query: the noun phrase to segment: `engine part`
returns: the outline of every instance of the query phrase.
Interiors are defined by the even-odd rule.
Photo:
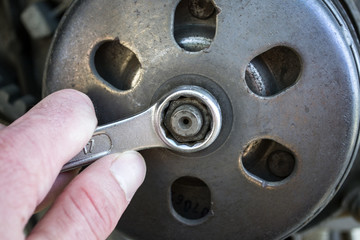
[[[30,35],[34,39],[38,39],[50,36],[54,33],[58,24],[58,18],[64,11],[72,1],[66,0],[60,3],[55,9],[52,9],[49,3],[44,1],[38,1],[31,4],[22,12],[21,16],[21,20],[24,26]]]
[[[41,97],[41,81],[47,53],[51,42],[52,36],[44,37],[52,32],[50,32],[45,32],[51,28],[51,31],[55,29],[57,23],[65,10],[69,5],[72,0],[44,0],[40,1],[24,0],[20,1],[6,0],[0,1],[0,96],[0,122],[10,123],[21,116],[37,102]],[[37,34],[39,38],[31,38],[31,34]]]
[[[21,96],[20,91],[17,85],[13,84],[8,84],[8,85],[1,87],[0,88],[0,113],[2,113],[8,121],[13,121],[20,117],[33,106],[35,105],[36,101],[36,99],[31,95],[25,95]]]
[[[255,0],[237,1],[211,0],[215,11],[205,18],[200,17],[201,11],[194,11],[197,1],[184,0],[154,1],[115,1],[83,0],[74,2],[57,32],[45,72],[44,95],[63,88],[74,88],[86,93],[93,100],[100,124],[104,124],[142,112],[172,90],[183,85],[196,85],[205,89],[216,98],[221,109],[223,126],[212,146],[195,153],[181,153],[162,148],[141,151],[147,161],[148,175],[117,227],[126,239],[192,239],[276,239],[285,237],[311,220],[326,204],[340,187],[352,164],[358,148],[359,114],[359,54],[353,31],[341,14],[341,9],[330,0],[288,1],[275,0],[271,1]],[[199,123],[204,120],[196,116],[202,110],[198,109],[185,113],[175,107],[167,127],[172,129],[171,118],[179,119],[178,112]],[[181,134],[178,129],[168,130],[172,136]]]
[[[44,2],[36,2],[31,5],[22,13],[21,18],[22,22],[31,36],[32,38],[36,39],[45,37],[49,36],[53,34],[58,24],[57,22],[56,15],[52,13],[50,7]]]
[[[221,111],[216,99],[204,89],[194,86],[183,86],[175,89],[166,97],[155,104],[146,111],[127,119],[98,127],[91,139],[81,152],[64,166],[62,170],[66,171],[86,165],[102,157],[112,153],[133,150],[141,150],[158,147],[169,148],[176,151],[183,152],[196,152],[204,149],[213,143],[219,135],[222,121]],[[174,128],[177,133],[185,136],[187,139],[180,142],[169,133],[169,127]],[[183,101],[185,99],[190,99],[203,107],[206,112],[201,113],[197,108]],[[165,127],[166,117],[169,113],[171,119],[169,125]],[[172,112],[171,107],[174,102],[178,107]],[[204,129],[201,139],[195,137]],[[206,118],[210,119],[207,121],[201,121]]]
[[[22,94],[20,89],[16,82],[17,77],[15,72],[11,65],[7,63],[7,61],[1,59],[0,62],[0,115],[1,123],[11,122],[22,116],[25,112],[35,105],[36,101],[35,97],[29,94]]]

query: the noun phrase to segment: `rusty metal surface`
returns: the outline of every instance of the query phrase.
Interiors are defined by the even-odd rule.
[[[206,106],[199,102],[195,99],[189,98],[183,98],[176,101],[171,102],[164,117],[164,125],[170,134],[176,141],[186,143],[195,143],[204,139],[208,133],[210,128],[212,119],[210,114]],[[174,121],[179,123],[179,121],[174,113],[176,113],[181,105],[190,106],[187,108],[194,108],[188,114],[180,112],[180,117],[185,117],[192,122],[196,123],[198,124],[194,124],[197,128],[189,133],[182,128],[173,123]],[[185,125],[185,129],[188,130],[186,127]]]
[[[330,1],[261,0],[245,1],[234,1],[216,0],[216,34],[207,48],[197,52],[190,52],[178,45],[174,37],[174,13],[179,1],[147,1],[83,0],[75,1],[57,33],[48,62],[44,84],[44,95],[63,88],[75,88],[89,95],[93,101],[101,124],[121,119],[140,112],[157,100],[160,92],[184,84],[198,85],[208,90],[219,102],[223,113],[224,125],[216,142],[208,149],[196,154],[180,154],[164,149],[147,150],[142,152],[147,160],[148,172],[146,179],[118,226],[119,230],[133,239],[191,239],[271,239],[284,237],[310,220],[332,197],[349,169],[357,146],[359,115],[358,52],[345,22]],[[277,46],[284,46],[296,53],[300,60],[301,70],[295,82],[271,96],[260,96],[251,91],[245,80],[246,69],[252,59]],[[290,149],[296,161],[293,173],[281,182],[266,181],[251,174],[244,168],[241,157],[247,145],[255,139],[271,139]],[[170,187],[175,180],[185,176],[191,176],[202,180],[210,189],[212,206],[208,215],[200,221],[180,218],[173,214],[170,196]],[[96,51],[105,41],[116,41],[134,53],[140,65],[135,77],[137,84],[127,84],[128,89],[122,90],[107,81],[96,71],[100,64],[110,64],[105,58],[95,63],[94,58]],[[129,79],[118,79],[128,83]]]

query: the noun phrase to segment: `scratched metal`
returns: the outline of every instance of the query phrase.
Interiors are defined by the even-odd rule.
[[[153,117],[156,113],[156,108],[155,106],[136,116],[121,121],[98,127],[95,132],[92,138],[80,153],[62,167],[62,171],[66,171],[89,164],[102,157],[112,153],[117,153],[132,150],[140,150],[155,147],[166,147],[165,143],[158,136],[154,127]],[[141,127],[134,129],[134,126],[141,126]]]
[[[136,151],[159,147],[172,149],[172,150],[185,153],[201,151],[211,145],[217,138],[221,129],[222,121],[221,110],[215,98],[205,90],[197,86],[182,86],[176,88],[170,92],[155,104],[147,110],[129,118],[104,125],[98,127],[90,140],[81,152],[66,164],[65,164],[61,171],[67,171],[79,167],[87,165],[104,156],[114,153],[119,153],[127,151]],[[209,111],[208,115],[211,120],[205,137],[193,143],[178,142],[169,136],[163,123],[166,112],[171,102],[185,97],[196,99],[198,103],[204,105]],[[191,132],[191,129],[186,130]]]
[[[83,151],[81,152],[74,158],[64,165],[62,171],[67,171],[80,166],[84,165],[109,154],[110,154],[113,148],[113,142],[111,138],[107,133],[97,129],[96,133],[94,133],[94,134],[90,140],[83,149]]]
[[[59,89],[75,88],[89,95],[95,105],[100,124],[105,124],[134,115],[145,110],[160,98],[158,93],[185,83],[204,87],[218,99],[225,124],[212,147],[196,154],[180,154],[163,148],[141,151],[147,161],[148,172],[145,181],[116,228],[131,239],[183,239],[278,239],[284,237],[310,221],[327,203],[341,184],[353,161],[354,154],[357,150],[359,115],[358,51],[351,31],[335,6],[328,0],[310,0],[306,1],[290,0],[254,0],[250,1],[214,0],[217,10],[215,25],[207,25],[207,20],[201,20],[205,27],[215,27],[216,33],[205,49],[197,52],[189,52],[179,46],[174,37],[174,16],[179,0],[136,0],[81,0],[73,3],[56,35],[45,73],[44,96]],[[259,96],[250,90],[245,80],[246,69],[252,59],[276,46],[285,46],[296,53],[301,63],[301,71],[295,83],[282,91],[272,96]],[[283,181],[275,183],[262,180],[249,174],[241,164],[241,156],[246,146],[254,140],[264,138],[274,140],[291,150],[296,160],[295,171]],[[211,190],[212,209],[206,218],[196,221],[180,218],[173,211],[170,196],[171,183],[184,175],[200,178]],[[134,71],[134,75],[119,73],[119,77],[110,79],[98,73],[101,63],[108,67],[119,60],[120,51],[109,54],[96,55],[97,49],[106,41],[116,41],[129,50],[119,66],[126,66]],[[124,90],[116,88],[113,79],[126,82],[129,88]],[[140,130],[142,122],[128,130],[129,135]],[[190,29],[191,18],[182,29]],[[130,61],[135,55],[139,62]]]

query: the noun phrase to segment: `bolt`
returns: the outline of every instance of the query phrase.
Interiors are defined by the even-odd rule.
[[[285,151],[276,151],[272,153],[271,153],[267,161],[268,167],[271,173],[278,177],[282,178],[286,178],[287,177],[293,172],[295,164],[295,160],[292,154],[289,153]]]
[[[195,136],[201,130],[203,123],[203,118],[201,113],[199,109],[192,105],[188,104],[185,104],[180,106],[175,109],[171,116],[171,120],[170,121],[172,130],[178,135],[184,137],[188,137]]]
[[[180,143],[195,144],[196,142],[204,140],[206,136],[211,129],[211,117],[208,108],[198,100],[194,98],[180,98],[171,102],[170,102],[169,106],[165,113],[163,122],[164,126],[168,133],[168,137],[173,138],[176,142]]]
[[[189,3],[189,10],[191,14],[195,17],[200,19],[204,19],[208,18],[214,13],[215,9],[213,2],[210,0],[190,0]]]

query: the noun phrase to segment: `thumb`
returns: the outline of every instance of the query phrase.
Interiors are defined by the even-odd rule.
[[[73,180],[59,197],[50,210],[30,234],[29,239],[76,239],[79,235],[84,239],[104,239],[112,232],[121,216],[125,210],[129,202],[144,179],[146,170],[145,162],[139,153],[135,152],[127,152],[121,154],[111,155],[107,156],[91,165],[87,168]]]

